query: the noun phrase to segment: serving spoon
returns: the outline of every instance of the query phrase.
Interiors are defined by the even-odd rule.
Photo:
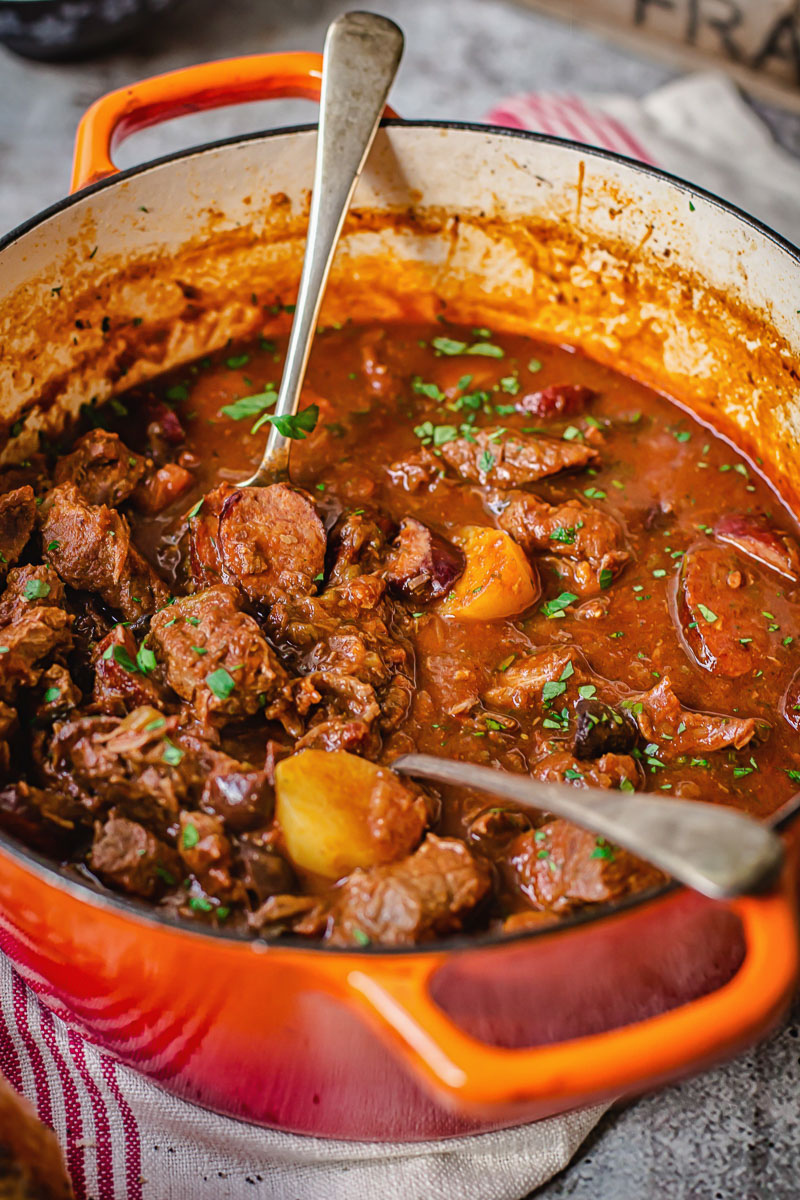
[[[352,197],[379,125],[389,91],[402,56],[404,40],[401,30],[389,18],[365,12],[350,12],[336,19],[328,29],[324,48],[317,149],[305,254],[282,378],[264,454],[256,472],[237,486],[263,486],[289,480],[290,438],[279,431],[280,418],[295,416],[330,267]]]
[[[549,784],[501,770],[423,754],[406,754],[391,762],[393,771],[446,784],[453,784],[503,797],[526,809],[549,812],[569,820],[634,853],[671,875],[674,879],[711,898],[719,899],[759,890],[773,882],[784,860],[783,842],[772,829],[732,809],[720,805],[645,794]]]

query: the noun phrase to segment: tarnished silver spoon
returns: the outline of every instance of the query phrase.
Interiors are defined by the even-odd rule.
[[[513,773],[424,754],[408,754],[397,759],[390,765],[395,772],[486,792],[512,801],[523,808],[549,812],[567,819],[632,852],[668,873],[676,880],[711,898],[731,897],[763,888],[775,879],[784,859],[783,842],[770,828],[728,807],[691,800],[546,783]]]
[[[274,419],[295,416],[321,304],[333,256],[354,191],[376,133],[403,52],[403,33],[390,19],[374,14],[354,11],[338,18],[330,25],[325,40],[317,149],[306,248],[296,305],[280,387],[265,452],[256,472],[238,486],[263,486],[289,479],[289,455],[291,439],[281,433]]]

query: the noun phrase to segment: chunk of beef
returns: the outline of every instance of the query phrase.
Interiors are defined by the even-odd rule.
[[[395,728],[409,712],[413,689],[414,658],[411,644],[393,629],[394,613],[384,597],[385,581],[368,574],[341,586],[327,589],[321,596],[279,600],[271,608],[267,618],[270,633],[287,657],[293,659],[297,669],[306,673],[317,670],[339,672],[371,685],[377,694],[380,708],[378,723],[383,730]]]
[[[334,527],[328,536],[327,556],[329,563],[327,574],[328,586],[337,586],[348,582],[362,575],[378,571],[382,567],[386,543],[386,531],[376,519],[363,513],[347,513]]]
[[[665,675],[652,690],[632,696],[623,703],[628,706],[647,742],[658,744],[658,756],[666,761],[682,755],[699,755],[730,747],[740,750],[754,738],[765,735],[770,727],[754,718],[743,718],[690,710],[683,707],[673,691],[669,677]]]
[[[104,882],[127,893],[150,900],[167,886],[175,886],[181,879],[180,862],[174,850],[139,823],[113,814],[104,822],[96,822],[94,841],[89,856],[89,866]]]
[[[387,473],[392,483],[411,493],[415,493],[425,488],[430,488],[440,482],[445,474],[440,460],[424,447],[391,464],[387,469]]]
[[[40,764],[44,782],[53,784],[78,800],[89,813],[100,814],[114,807],[124,816],[147,824],[163,834],[173,823],[180,809],[186,806],[192,793],[200,790],[193,758],[185,754],[175,742],[177,717],[166,718],[156,710],[145,706],[134,710],[125,719],[103,716],[84,716],[54,726],[45,757]]]
[[[484,698],[488,703],[504,708],[525,709],[542,702],[545,685],[563,682],[571,687],[597,678],[590,669],[580,649],[571,643],[566,645],[541,647],[514,663],[504,672],[496,677],[496,681],[484,692]]]
[[[365,871],[358,868],[346,879],[335,901],[328,926],[327,941],[344,946],[363,944],[364,938],[383,945],[403,945],[430,940],[436,936],[458,931],[491,889],[490,869],[483,859],[477,858],[463,842],[430,834],[419,848],[405,859]]]
[[[231,844],[224,831],[221,817],[203,812],[182,811],[180,815],[179,853],[185,867],[196,879],[206,894],[230,902],[236,902],[244,899],[244,887],[231,876],[232,857]]]
[[[263,636],[255,620],[241,611],[240,598],[235,588],[218,585],[177,601],[154,616],[151,623],[150,643],[165,668],[167,682],[181,698],[191,703],[203,721],[210,716],[226,718],[251,715],[259,711],[286,681],[286,672]]]
[[[0,597],[0,627],[7,625],[30,612],[32,608],[50,607],[63,608],[65,601],[64,587],[55,571],[46,564],[21,566],[9,571],[5,589]]]
[[[59,859],[67,858],[74,848],[84,816],[75,801],[54,788],[40,789],[22,779],[8,784],[0,790],[0,828],[30,847]]]
[[[554,385],[541,390],[521,395],[516,399],[516,407],[518,411],[542,418],[575,416],[583,412],[598,393],[589,388],[581,385],[564,384],[566,385]]]
[[[0,700],[0,780],[5,780],[8,776],[11,759],[11,742],[18,729],[18,717],[15,709]]]
[[[68,669],[59,663],[54,663],[43,672],[38,683],[40,699],[36,709],[36,718],[41,721],[63,720],[68,713],[80,705],[82,698],[82,693],[72,679]]]
[[[248,925],[253,931],[261,933],[266,930],[271,937],[288,929],[297,928],[299,919],[307,917],[320,907],[319,901],[309,895],[273,894],[265,900],[257,910],[248,915]]]
[[[635,789],[641,785],[642,777],[635,759],[626,754],[606,753],[592,761],[579,760],[568,752],[558,751],[539,759],[531,768],[531,774],[542,782],[557,783],[570,783],[576,786],[584,786],[618,790],[623,785],[630,785]]]
[[[274,788],[268,779],[266,771],[250,770],[230,763],[223,766],[217,764],[205,781],[199,806],[202,810],[220,817],[228,829],[237,834],[264,827],[271,820],[274,809]]]
[[[610,513],[574,499],[558,505],[551,505],[530,493],[513,491],[492,498],[492,506],[498,513],[498,524],[518,542],[528,555],[544,554],[586,565],[585,579],[575,573],[580,594],[585,594],[591,587],[608,586],[612,577],[619,573],[631,558],[622,524]]]
[[[401,522],[399,532],[386,560],[386,578],[390,589],[405,599],[416,604],[429,604],[444,597],[464,572],[466,561],[464,553],[460,548],[413,517],[405,517]]]
[[[175,502],[194,485],[195,479],[191,471],[176,463],[168,462],[147,475],[139,483],[134,494],[133,501],[139,510],[149,515],[158,514]]]
[[[512,487],[533,482],[566,470],[579,470],[598,462],[598,452],[586,444],[526,433],[504,431],[500,428],[487,428],[476,431],[473,439],[457,438],[440,446],[443,459],[470,482]]]
[[[373,725],[361,720],[342,717],[333,717],[313,724],[303,736],[299,738],[295,745],[295,750],[310,749],[321,749],[329,752],[342,750],[371,759],[376,758],[380,751],[381,745],[380,736]]]
[[[294,873],[289,863],[271,845],[245,839],[240,839],[235,847],[236,871],[250,900],[257,905],[263,904],[269,897],[289,893],[296,887],[297,883]]]
[[[795,583],[800,579],[800,551],[794,538],[774,528],[763,514],[735,512],[726,514],[719,518],[714,527],[714,536],[717,541],[731,546],[755,561],[775,571]]]
[[[0,600],[0,700],[12,701],[21,687],[33,687],[39,682],[47,665],[55,658],[62,658],[72,645],[71,629],[73,617],[55,604],[63,598],[63,589],[56,576],[46,567],[13,568],[9,573],[7,587]]]
[[[53,474],[55,485],[73,483],[87,504],[116,507],[130,497],[145,474],[146,466],[144,459],[127,448],[116,433],[97,428],[89,431],[76,441],[72,452],[57,459]]]
[[[268,718],[281,720],[287,730],[295,736],[303,730],[306,720],[309,726],[296,748],[316,747],[327,749],[347,749],[372,756],[380,750],[380,737],[373,725],[381,714],[374,687],[360,679],[341,671],[319,670],[289,681],[283,689],[278,701],[265,711]]]
[[[579,759],[595,759],[607,754],[625,754],[634,748],[639,738],[639,730],[629,710],[612,706],[595,697],[591,698],[581,698],[574,704],[575,724],[572,744],[573,752]]]
[[[165,690],[138,665],[136,643],[129,629],[119,623],[97,644],[92,655],[95,669],[92,705],[94,711],[120,716],[144,704],[157,709],[164,707],[166,700]]]
[[[759,602],[753,587],[744,581],[735,555],[725,547],[702,543],[691,548],[683,557],[676,601],[676,612],[679,629],[686,644],[699,665],[715,675],[726,675],[730,680],[755,669],[768,650],[769,642],[762,610],[765,604]]]
[[[665,881],[662,873],[623,850],[565,820],[557,819],[536,830],[521,835],[509,848],[508,858],[511,880],[534,908],[562,914],[581,904],[609,902]]]
[[[197,583],[222,581],[239,585],[250,600],[257,604],[269,602],[277,592],[299,597],[315,591],[315,578],[323,573],[326,543],[324,526],[310,498],[305,493],[281,483],[262,488],[237,489],[223,483],[205,498],[202,509],[191,522],[191,567]]]
[[[50,493],[42,534],[47,556],[62,580],[74,588],[96,593],[113,609],[121,612],[125,619],[134,620],[164,605],[170,596],[167,588],[132,543],[129,525],[124,517],[111,508],[87,504],[73,483],[64,483]]]
[[[27,545],[35,524],[37,508],[33,489],[30,484],[0,495],[0,579],[17,562]]]

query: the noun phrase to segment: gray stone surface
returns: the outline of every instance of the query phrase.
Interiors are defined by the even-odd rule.
[[[800,1043],[794,1023],[735,1062],[607,1115],[567,1171],[538,1192],[538,1197],[592,1200],[796,1200],[800,1195]],[[79,115],[98,95],[140,77],[206,59],[262,51],[320,48],[327,21],[344,7],[343,0],[190,0],[139,43],[92,63],[58,66],[25,62],[0,50],[0,230],[8,229],[64,194],[68,185],[71,144]],[[401,22],[409,45],[392,100],[402,116],[477,120],[501,96],[538,87],[621,91],[641,95],[672,76],[664,67],[617,50],[597,38],[508,4],[483,0],[374,0],[373,7]],[[253,105],[186,118],[136,136],[120,150],[119,165],[128,165],[189,145],[241,132],[311,119],[311,105],[289,101]],[[782,144],[800,153],[800,119],[760,107]]]

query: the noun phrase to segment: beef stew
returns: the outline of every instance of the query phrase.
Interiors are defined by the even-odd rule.
[[[542,812],[540,819],[459,789],[432,790],[393,776],[391,760],[413,748],[579,786],[651,791],[730,804],[763,818],[796,791],[800,773],[795,639],[800,635],[800,567],[796,525],[752,463],[668,400],[564,347],[438,323],[323,329],[314,347],[301,413],[291,419],[293,487],[237,488],[260,456],[286,343],[281,334],[219,352],[99,408],[87,405],[73,440],[7,470],[0,502],[0,699],[5,741],[0,828],[56,858],[90,885],[113,888],[191,920],[268,937],[290,932],[340,945],[409,944],[464,930],[519,930],[659,884],[661,874],[618,848]]]

